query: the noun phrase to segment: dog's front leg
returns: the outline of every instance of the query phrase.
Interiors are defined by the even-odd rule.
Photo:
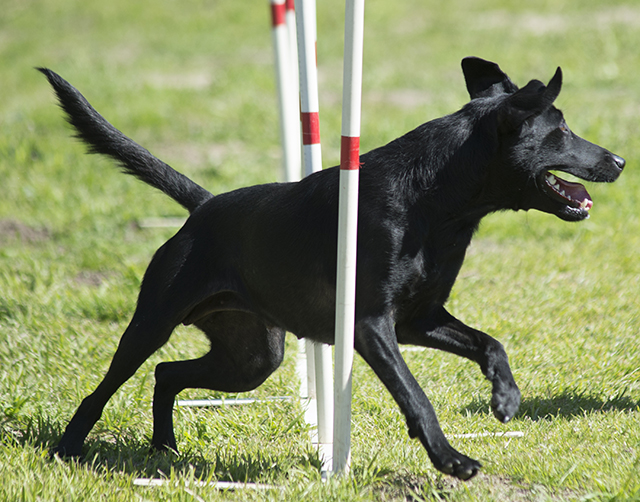
[[[429,400],[409,370],[399,350],[391,319],[384,317],[360,320],[356,326],[356,349],[374,371],[389,391],[405,415],[411,437],[418,437],[426,449],[431,460],[438,470],[465,480],[469,479],[475,475],[481,467],[480,463],[458,452],[449,444],[440,427],[434,410]]]
[[[415,319],[398,323],[396,327],[397,338],[399,343],[417,345],[434,348],[455,354],[477,362],[480,366],[483,373],[492,384],[492,396],[491,405],[494,415],[503,422],[508,422],[516,413],[520,405],[521,395],[513,377],[509,364],[507,355],[501,343],[483,332],[469,327],[450,314],[441,306],[438,311],[427,318]]]

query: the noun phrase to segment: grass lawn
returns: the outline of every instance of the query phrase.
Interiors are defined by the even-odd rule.
[[[177,408],[175,418],[180,455],[149,454],[153,369],[159,361],[196,357],[208,348],[201,334],[182,327],[112,399],[87,441],[83,463],[49,460],[47,450],[55,444],[82,398],[99,383],[133,310],[141,277],[153,253],[175,230],[141,228],[144,218],[187,216],[172,200],[114,169],[110,161],[86,155],[65,124],[46,81],[33,67],[46,65],[68,79],[117,127],[214,193],[281,178],[277,114],[268,2],[177,0],[86,2],[75,0],[3,0],[0,23],[0,500],[255,500],[640,501],[640,217],[640,135],[640,4],[618,0],[561,0],[530,3],[511,0],[367,1],[362,136],[363,151],[387,142],[426,121],[457,110],[468,100],[459,63],[468,54],[495,60],[521,86],[534,77],[546,82],[561,65],[565,84],[557,103],[574,132],[626,158],[628,167],[616,184],[588,186],[594,202],[590,220],[575,225],[541,213],[503,213],[487,217],[474,241],[447,306],[454,315],[503,342],[524,397],[519,414],[506,426],[496,422],[489,408],[490,386],[473,363],[434,351],[405,351],[407,362],[429,396],[454,447],[484,463],[482,473],[467,484],[435,472],[420,444],[409,439],[401,413],[371,371],[357,356],[355,361],[351,476],[323,484],[299,403],[279,402],[216,410]],[[343,3],[331,0],[318,4],[318,49],[323,157],[327,167],[339,163]],[[296,395],[295,340],[290,336],[284,365],[250,396]],[[273,484],[278,489],[263,491],[221,491],[198,485],[197,480],[235,480]],[[166,477],[171,481],[163,487],[134,487],[137,477]],[[521,437],[458,435],[509,431],[522,433]],[[219,393],[186,391],[180,397],[220,397]]]

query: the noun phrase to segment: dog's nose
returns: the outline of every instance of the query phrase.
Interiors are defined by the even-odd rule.
[[[617,167],[621,170],[625,167],[626,163],[625,159],[622,158],[614,154],[612,154],[613,159]]]

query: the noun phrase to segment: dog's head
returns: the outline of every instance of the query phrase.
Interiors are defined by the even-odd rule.
[[[560,92],[562,84],[562,73],[559,67],[546,87],[541,81],[533,80],[520,90],[496,64],[477,58],[464,58],[462,65],[468,91],[472,99],[491,100],[495,106],[498,142],[505,158],[502,163],[504,167],[493,182],[501,185],[501,190],[511,190],[513,197],[513,209],[536,209],[553,214],[567,221],[578,221],[587,218],[593,203],[583,184],[566,181],[551,172],[565,172],[587,181],[600,182],[611,182],[617,179],[625,164],[624,159],[575,135],[568,127],[561,112],[553,104]]]

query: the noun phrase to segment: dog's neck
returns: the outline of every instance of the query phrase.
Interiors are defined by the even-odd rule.
[[[492,212],[513,208],[503,193],[497,193],[495,184],[491,177],[492,163],[496,161],[499,145],[494,133],[495,126],[485,122],[492,122],[495,118],[484,116],[478,119],[464,108],[455,114],[428,122],[390,143],[364,156],[364,166],[375,172],[374,176],[386,177],[399,193],[403,193],[406,204],[431,215],[439,215],[439,221],[476,228],[482,218]],[[394,159],[393,164],[389,163],[389,158]]]

